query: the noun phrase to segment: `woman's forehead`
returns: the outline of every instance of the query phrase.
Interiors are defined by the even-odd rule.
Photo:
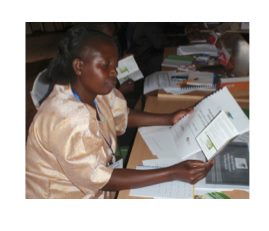
[[[117,48],[115,44],[111,42],[102,40],[98,40],[100,41],[96,41],[88,43],[84,50],[83,49],[83,54],[84,58],[88,59],[89,58],[93,58],[97,56],[102,56],[106,57],[119,58],[117,57],[118,55]]]

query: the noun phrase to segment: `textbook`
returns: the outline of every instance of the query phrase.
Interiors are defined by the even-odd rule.
[[[144,77],[137,64],[133,56],[134,55],[132,55],[119,60],[117,70],[118,74],[117,77],[119,81],[120,85],[121,84],[126,81],[126,80],[131,79],[134,81],[144,78]]]
[[[231,78],[220,78],[219,88],[222,88],[226,86],[232,94],[232,95],[236,97],[245,96],[249,96],[249,77],[233,77]]]
[[[249,170],[250,166],[249,163],[249,150],[248,143],[240,142],[234,142],[234,141],[229,144],[215,157],[214,161],[214,165],[205,178],[200,181],[195,185],[195,189],[197,194],[203,194],[208,192],[217,191],[232,190],[236,189],[249,191]]]
[[[154,155],[158,158],[176,158],[178,162],[186,160],[195,154],[202,153],[207,159],[211,159],[217,154],[233,139],[237,136],[245,133],[249,131],[249,122],[248,118],[240,107],[227,88],[226,87],[208,96],[193,107],[193,112],[184,117],[173,126],[163,126],[143,127],[139,128],[139,132],[152,153]]]
[[[193,60],[193,57],[191,56],[184,56],[174,55],[170,55],[166,57],[163,61],[161,65],[161,66],[166,67],[173,67],[177,68],[181,66],[182,65],[188,65],[192,64]]]

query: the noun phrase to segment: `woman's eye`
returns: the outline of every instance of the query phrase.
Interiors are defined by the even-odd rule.
[[[105,63],[101,66],[103,66],[103,68],[107,69],[109,67],[109,63]]]

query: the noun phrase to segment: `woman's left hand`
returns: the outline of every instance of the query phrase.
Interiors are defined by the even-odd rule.
[[[172,124],[175,124],[185,116],[193,111],[193,108],[192,107],[188,107],[190,108],[182,109],[171,114],[171,120]]]

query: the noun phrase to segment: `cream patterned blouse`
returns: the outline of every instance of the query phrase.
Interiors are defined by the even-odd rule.
[[[26,198],[105,198],[106,193],[100,190],[109,180],[113,170],[109,165],[112,160],[112,151],[115,152],[117,135],[124,133],[127,125],[128,117],[128,109],[125,100],[122,95],[117,89],[113,89],[109,94],[103,96],[99,95],[95,98],[98,106],[100,121],[97,120],[96,109],[75,99],[70,86],[64,86],[56,85],[49,96],[43,103],[39,109],[30,127],[26,150]]]

